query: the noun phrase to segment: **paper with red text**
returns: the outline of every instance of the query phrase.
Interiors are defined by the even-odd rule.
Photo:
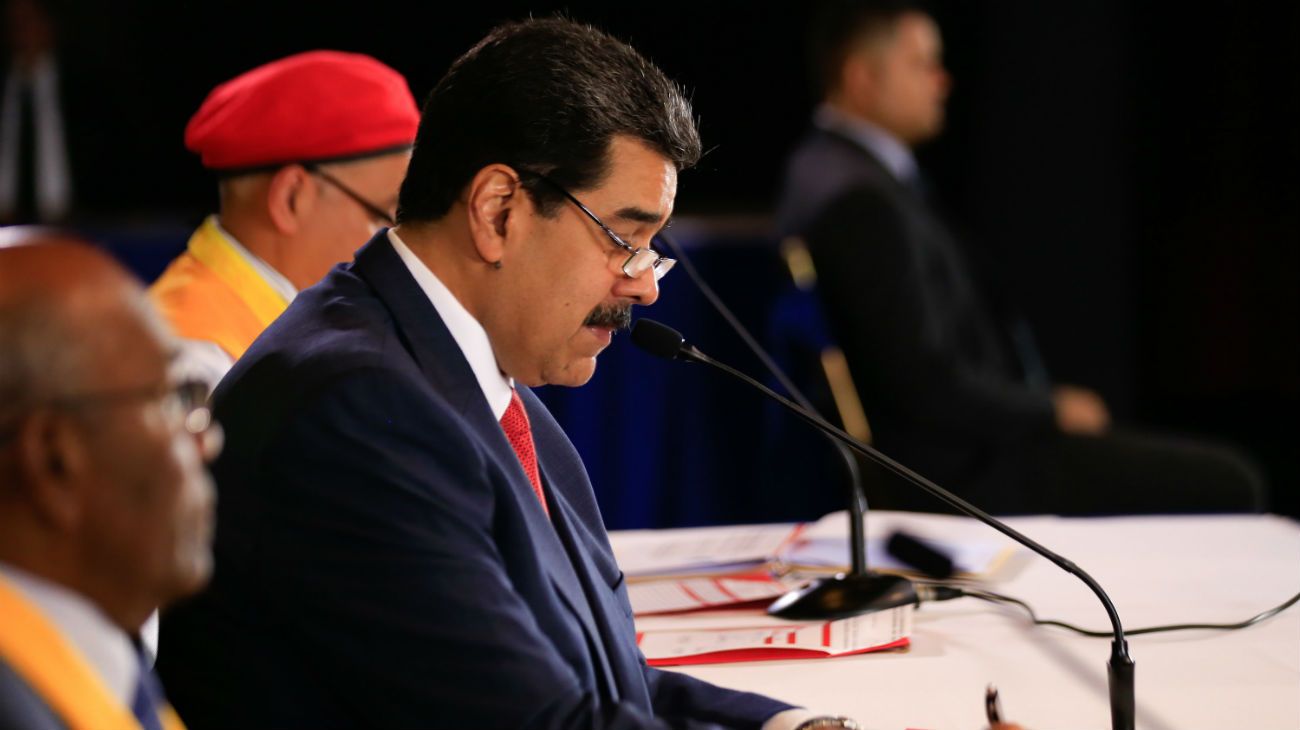
[[[815,622],[784,622],[774,619],[768,625],[731,628],[704,628],[689,630],[651,630],[637,633],[638,644],[648,663],[653,666],[822,658],[904,648],[909,645],[913,607],[905,606],[835,621]]]

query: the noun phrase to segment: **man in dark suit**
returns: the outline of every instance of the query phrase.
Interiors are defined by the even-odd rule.
[[[593,375],[596,356],[629,321],[631,308],[657,299],[657,280],[672,265],[647,246],[672,211],[678,172],[699,157],[699,141],[688,104],[674,85],[633,49],[593,29],[559,19],[502,25],[453,65],[426,102],[394,229],[378,233],[354,258],[307,291],[257,340],[220,385],[213,401],[229,432],[226,455],[215,468],[220,494],[215,577],[210,590],[165,617],[159,667],[180,713],[192,727],[794,727],[811,716],[784,703],[648,668],[638,650],[623,576],[614,561],[583,465],[568,439],[526,385],[581,385]],[[620,438],[640,438],[634,421]]]
[[[1256,510],[1263,505],[1263,485],[1252,466],[1231,451],[1190,441],[1112,431],[1108,409],[1099,395],[1083,387],[1051,384],[1024,321],[999,302],[989,267],[952,235],[928,202],[912,148],[941,132],[949,80],[942,63],[942,44],[937,25],[915,2],[829,1],[813,24],[811,53],[823,95],[812,129],[790,158],[779,215],[782,234],[804,236],[815,261],[828,320],[847,357],[880,448],[929,477],[994,511],[1067,513]],[[931,510],[937,505],[913,489],[892,493],[891,506]]]

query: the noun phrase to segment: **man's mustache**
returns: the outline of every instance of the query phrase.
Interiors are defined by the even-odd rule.
[[[632,305],[615,305],[613,306],[599,306],[585,319],[584,326],[609,328],[615,331],[625,330],[630,328],[632,320]]]

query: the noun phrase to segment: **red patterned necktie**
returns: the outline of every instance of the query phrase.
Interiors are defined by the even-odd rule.
[[[541,485],[534,444],[528,417],[518,392],[512,389],[511,401],[500,422],[503,429],[524,470],[543,509],[549,518],[549,511]]]

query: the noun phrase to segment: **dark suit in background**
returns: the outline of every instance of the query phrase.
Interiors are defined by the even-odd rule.
[[[545,408],[525,387],[517,387],[531,420],[541,476],[549,499],[549,521],[460,349],[390,243],[381,233],[348,264],[300,295],[237,364],[215,394],[215,411],[230,439],[215,472],[220,490],[215,577],[211,590],[165,617],[159,669],[181,715],[191,728],[258,727],[645,727],[722,725],[754,728],[787,705],[647,667],[636,647],[630,605],[580,458]]]
[[[93,61],[75,57],[55,59],[54,106],[58,107],[58,124],[33,114],[33,95],[7,91],[11,68],[7,62],[0,65],[0,103],[16,103],[16,110],[0,110],[0,117],[29,128],[15,131],[14,147],[16,160],[3,162],[23,168],[34,165],[35,137],[30,125],[40,124],[67,167],[61,171],[68,185],[65,206],[51,216],[40,210],[18,211],[20,198],[28,198],[33,206],[37,195],[32,187],[41,170],[15,170],[15,188],[9,200],[0,201],[0,224],[71,222],[81,224],[120,220],[139,211],[148,194],[142,191],[157,179],[152,170],[140,173],[141,139],[157,125],[144,103],[136,104],[135,88],[114,85],[115,75],[129,76],[129,71],[105,70],[113,65],[98,65]],[[26,125],[20,123],[24,116],[30,118]]]
[[[818,286],[833,333],[845,352],[871,422],[877,446],[917,471],[992,511],[1073,513],[1253,510],[1262,507],[1262,484],[1254,469],[1229,450],[1192,441],[1121,432],[1098,437],[1068,436],[1056,430],[1050,386],[1022,321],[994,309],[992,287],[916,186],[897,179],[867,148],[835,131],[814,127],[790,158],[779,214],[782,234],[804,236],[819,272]],[[939,504],[913,488],[888,488],[890,506],[931,510]]]

